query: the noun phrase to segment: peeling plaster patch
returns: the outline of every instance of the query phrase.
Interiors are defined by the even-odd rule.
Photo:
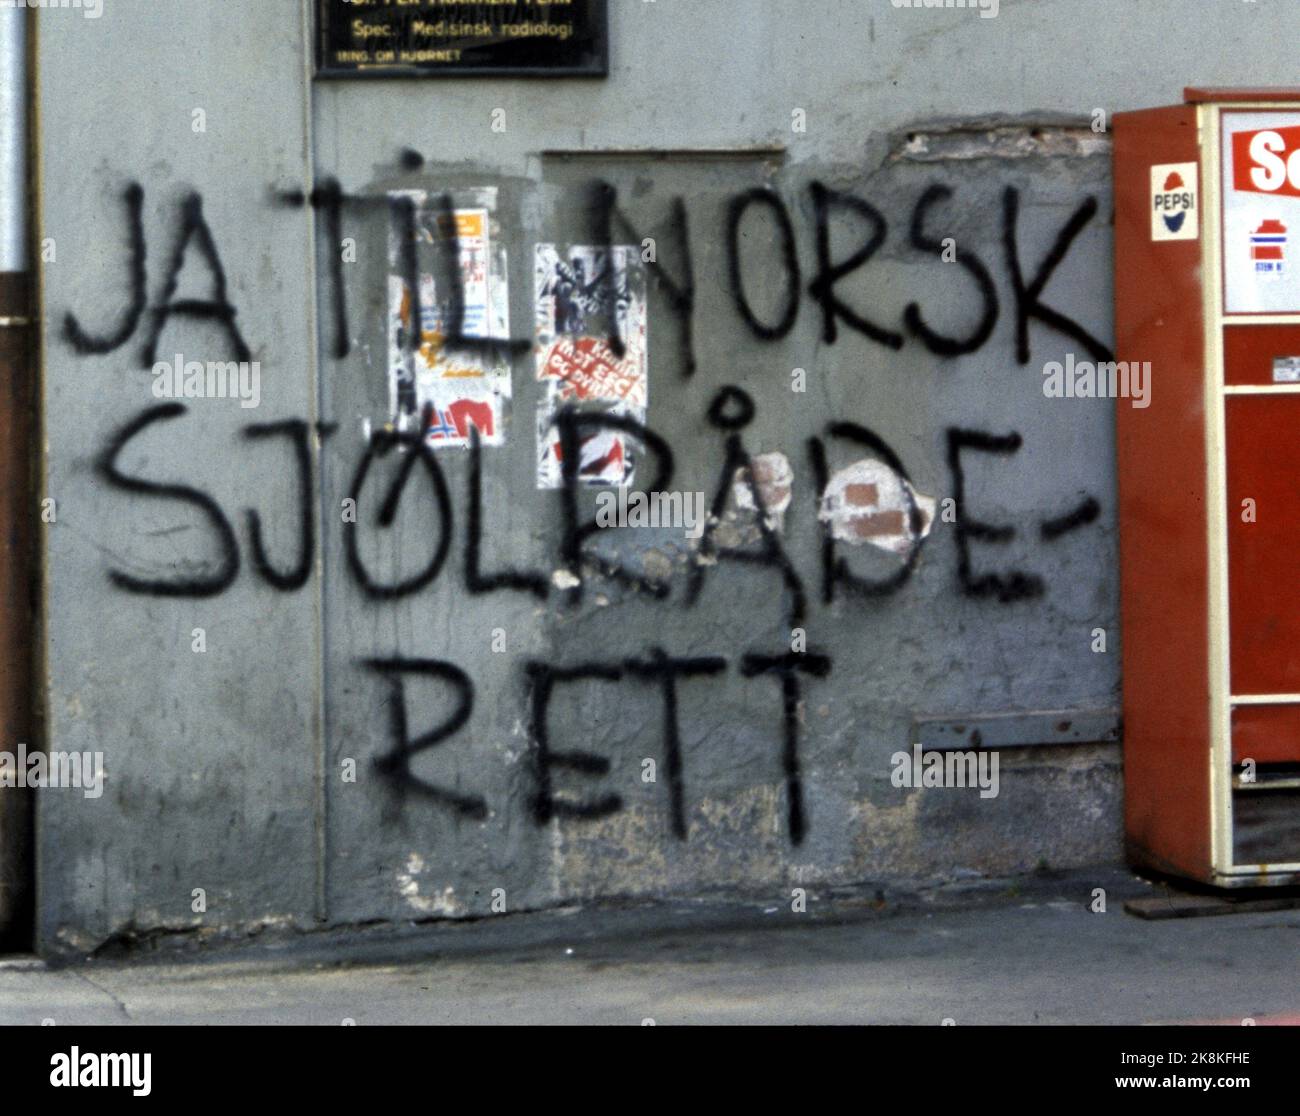
[[[500,744],[503,761],[512,768],[522,761],[528,755],[531,744],[529,731],[524,725],[522,719],[516,717],[510,731],[511,742]],[[518,745],[512,742],[519,741]]]
[[[671,557],[656,549],[652,549],[645,552],[643,556],[643,570],[646,577],[655,583],[666,583],[672,580],[674,569],[673,561]]]
[[[661,895],[671,888],[667,851],[674,842],[668,832],[666,814],[661,809],[632,806],[605,818],[556,825],[558,841],[553,851],[559,898],[588,900],[600,897]]]
[[[745,891],[765,891],[786,880],[787,841],[785,792],[780,784],[762,784],[722,796],[708,796],[688,805],[688,837],[680,842],[671,833],[668,813],[663,803],[627,803],[622,812],[604,818],[553,822],[551,867],[557,900],[578,901],[616,896],[632,897],[698,894],[734,885]]]
[[[620,567],[628,573],[652,583],[667,585],[672,581],[678,567],[684,567],[693,559],[696,541],[683,536],[680,528],[627,527],[597,531],[584,547],[585,568],[592,577],[607,577],[609,570]],[[621,600],[620,595],[610,595],[615,604]]]
[[[826,875],[826,871],[823,867],[813,864],[790,864],[787,869],[788,880],[795,885],[805,885],[814,887],[822,883]]]
[[[102,940],[73,927],[61,926],[56,930],[55,937],[75,952],[85,954],[93,952],[95,948],[103,944]]]
[[[718,522],[713,534],[714,545],[723,550],[735,550],[748,543],[756,541],[760,536],[758,528],[752,525],[747,529],[743,530],[734,523],[735,511],[726,514],[723,520]],[[716,564],[716,555],[710,554],[701,556],[700,565]]]
[[[773,452],[756,456],[751,459],[755,482],[767,513],[767,521],[770,529],[780,531],[783,527],[784,515],[792,502],[793,470],[785,453]],[[746,469],[739,469],[733,481],[733,498],[738,509],[749,511],[757,511]]]
[[[783,787],[775,784],[760,784],[725,795],[709,795],[700,800],[688,816],[688,839],[682,847],[686,887],[716,887],[719,880],[744,880],[746,889],[772,886],[784,879],[786,857],[789,846],[786,828],[787,809]]]
[[[919,494],[886,465],[874,459],[862,459],[833,474],[821,502],[818,519],[830,524],[833,538],[855,545],[869,544],[904,557],[914,543],[909,526],[910,509],[909,492],[923,518],[919,538],[928,536],[933,522],[936,504],[933,498]]]
[[[582,584],[581,579],[566,569],[558,569],[553,572],[551,580],[553,585],[560,590],[567,590],[575,588]]]
[[[937,162],[988,159],[1018,159],[1034,157],[1060,157],[1079,158],[1108,155],[1112,147],[1109,134],[1094,132],[1090,125],[1075,122],[1023,122],[984,119],[980,120],[941,123],[915,128],[891,137],[891,161]]]
[[[423,914],[450,917],[462,916],[465,912],[463,904],[455,898],[454,888],[449,886],[431,895],[422,895],[418,878],[424,871],[425,861],[419,854],[411,852],[404,871],[398,871],[396,878],[399,891],[413,909]]]
[[[921,855],[917,836],[922,794],[910,793],[897,805],[878,804],[868,799],[859,800],[852,809],[851,823],[853,830],[852,847],[855,870],[862,875],[873,877],[884,875],[920,876],[927,866]]]
[[[786,815],[783,788],[776,784],[758,784],[725,796],[713,795],[702,798],[688,824],[688,840],[702,843],[725,834],[747,842],[747,851],[751,851],[755,845],[770,844],[773,852],[780,853],[786,836],[784,827]]]

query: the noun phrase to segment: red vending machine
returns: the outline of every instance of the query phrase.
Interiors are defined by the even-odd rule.
[[[1300,89],[1192,89],[1182,105],[1116,115],[1114,119],[1115,283],[1118,374],[1136,362],[1148,373],[1145,407],[1116,400],[1122,609],[1122,652],[1127,844],[1134,864],[1224,888],[1300,884]]]

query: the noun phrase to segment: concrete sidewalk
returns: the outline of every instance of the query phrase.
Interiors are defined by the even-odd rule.
[[[0,1024],[115,1024],[537,1024],[840,1023],[917,1024],[1098,1024],[1223,1021],[1294,1022],[1300,1015],[1300,910],[1146,922],[1123,912],[1123,900],[1163,890],[1111,868],[1015,881],[970,880],[922,890],[809,895],[808,913],[796,914],[785,904],[705,901],[508,916],[472,923],[309,935],[199,950],[182,941],[133,950],[131,956],[56,968],[25,958],[0,961]],[[1094,887],[1107,889],[1107,913],[1090,911]]]

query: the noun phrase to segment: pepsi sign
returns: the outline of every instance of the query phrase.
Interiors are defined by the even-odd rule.
[[[1156,241],[1183,240],[1196,240],[1199,232],[1199,220],[1197,163],[1189,163],[1160,165],[1151,167],[1151,189],[1152,239]]]

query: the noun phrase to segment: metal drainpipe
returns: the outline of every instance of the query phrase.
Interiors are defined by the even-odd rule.
[[[0,8],[0,274],[25,274],[28,269],[27,175],[27,13],[25,7]]]
[[[35,747],[31,739],[33,600],[31,573],[38,510],[32,498],[35,379],[30,323],[32,286],[29,273],[28,60],[28,14],[25,5],[0,9],[0,748],[17,758],[19,744]],[[33,805],[31,791],[0,786],[0,947],[30,946],[33,934]]]

